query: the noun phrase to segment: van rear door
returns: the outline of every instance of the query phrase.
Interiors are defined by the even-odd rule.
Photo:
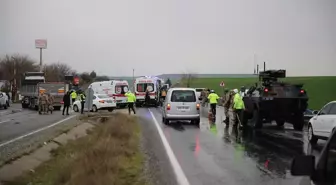
[[[185,90],[180,89],[178,90],[173,90],[171,94],[169,102],[170,102],[171,108],[169,112],[169,114],[176,115],[194,115],[199,113],[199,111],[197,109],[197,101],[196,94],[194,90],[187,89]]]

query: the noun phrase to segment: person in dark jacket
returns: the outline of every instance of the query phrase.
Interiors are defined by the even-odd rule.
[[[70,92],[67,92],[63,97],[63,103],[64,101],[63,108],[63,112],[62,114],[63,116],[66,108],[66,115],[69,115],[69,108],[71,103],[70,98]]]

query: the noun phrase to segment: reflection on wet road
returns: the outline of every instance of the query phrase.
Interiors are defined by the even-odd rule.
[[[279,129],[273,124],[266,125],[263,129],[259,130],[247,129],[243,131],[238,130],[231,127],[225,127],[225,124],[217,124],[217,133],[209,132],[207,119],[204,115],[201,120],[201,124],[199,128],[186,122],[173,122],[169,125],[165,125],[160,122],[162,118],[160,108],[150,108],[156,119],[160,123],[164,133],[174,153],[189,181],[191,185],[206,184],[228,184],[232,185],[249,184],[299,184],[301,178],[291,176],[289,169],[292,160],[294,156],[308,153],[318,155],[324,144],[320,143],[317,147],[313,148],[308,144],[306,136],[306,131],[301,132],[293,130],[291,125],[286,125],[284,129]],[[151,124],[152,118],[150,117],[148,109],[138,109],[140,115],[146,117]]]

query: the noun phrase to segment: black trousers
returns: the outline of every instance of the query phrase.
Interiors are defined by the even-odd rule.
[[[74,98],[72,98],[72,105],[74,103],[76,99]]]
[[[244,110],[242,109],[236,109],[235,111],[238,119],[237,120],[238,123],[242,125],[240,126],[244,126],[243,123]]]
[[[131,113],[131,108],[133,112],[135,115],[136,113],[134,107],[134,102],[128,102],[128,110],[130,115]]]
[[[84,106],[85,102],[82,101],[81,104],[81,114],[83,114],[84,110]]]
[[[63,114],[62,112],[63,116],[66,109],[66,114],[69,115],[69,105],[64,105],[63,110]]]
[[[216,105],[218,104],[214,103],[212,104],[210,104],[211,111],[215,117],[216,114]]]

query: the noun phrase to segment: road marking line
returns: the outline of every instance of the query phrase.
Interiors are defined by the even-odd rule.
[[[63,122],[75,117],[77,115],[71,115],[71,116],[57,122],[45,127],[41,128],[29,133],[18,137],[13,139],[0,144],[0,147],[2,147],[9,144],[21,139],[22,139],[26,137],[37,133],[47,129],[55,126]]]
[[[12,120],[7,119],[9,120],[0,121],[0,124],[3,123],[11,121]]]
[[[163,143],[164,147],[169,159],[173,169],[179,185],[190,185],[189,181],[188,180],[174,154],[172,149],[169,144],[166,137],[165,136],[160,125],[156,119],[154,115],[150,109],[147,110],[150,112],[150,113],[155,124],[161,139]]]

